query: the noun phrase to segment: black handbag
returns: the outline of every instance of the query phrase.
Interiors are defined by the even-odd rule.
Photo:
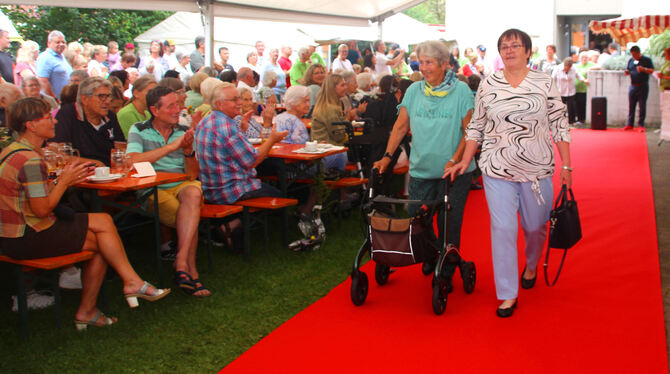
[[[549,222],[549,236],[544,265],[544,275],[546,284],[551,287],[556,283],[559,276],[567,254],[567,250],[576,244],[582,237],[582,233],[577,204],[574,198],[573,192],[564,183],[552,209]],[[551,284],[548,279],[548,263],[551,248],[563,249],[564,253],[556,275]],[[570,196],[568,197],[568,191]]]

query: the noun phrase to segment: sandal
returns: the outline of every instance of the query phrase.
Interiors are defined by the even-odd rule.
[[[134,293],[128,294],[125,295],[126,300],[131,309],[139,306],[138,298],[144,299],[152,302],[160,299],[168,295],[172,291],[169,289],[159,289],[154,287],[153,293],[148,292],[149,287],[153,287],[152,285],[145,281],[139,290]]]
[[[225,222],[220,226],[215,229],[215,234],[221,242],[223,242],[227,249],[237,251],[241,251],[242,247],[243,237],[243,232],[241,226],[236,227],[234,230],[230,228],[230,220],[229,222]]]
[[[199,277],[198,279],[194,279],[193,282],[196,286],[196,287],[193,293],[193,296],[198,297],[206,297],[211,296],[211,292],[207,295],[195,295],[196,292],[201,291],[209,291],[200,280]]]
[[[190,295],[195,291],[195,285],[191,276],[187,273],[183,271],[176,271],[174,275],[174,282],[181,290]]]
[[[75,327],[78,331],[82,331],[86,330],[88,325],[100,327],[108,326],[117,323],[117,318],[113,317],[108,317],[103,314],[99,309],[89,321],[74,320]],[[100,317],[102,317],[102,322],[100,322]]]

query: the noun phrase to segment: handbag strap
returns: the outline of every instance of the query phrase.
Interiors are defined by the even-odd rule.
[[[547,248],[546,253],[544,265],[544,274],[545,282],[547,286],[551,287],[555,285],[559,277],[568,251],[564,249],[564,253],[563,255],[556,275],[551,283],[549,282],[548,275],[548,264],[550,253],[551,247],[550,249],[549,244],[547,244]]]

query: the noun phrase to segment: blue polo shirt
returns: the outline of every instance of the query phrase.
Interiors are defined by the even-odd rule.
[[[45,51],[40,54],[36,62],[36,76],[43,78],[47,78],[57,99],[60,97],[60,93],[63,87],[68,84],[71,74],[73,70],[62,54],[59,54],[48,47]]]

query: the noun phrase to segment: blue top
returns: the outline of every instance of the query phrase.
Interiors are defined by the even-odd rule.
[[[653,69],[653,63],[651,59],[643,55],[641,55],[640,60],[636,60],[631,57],[627,65],[627,70],[630,72],[631,84],[636,85],[647,85],[649,80],[649,74],[647,73],[639,72],[636,67],[640,66]]]
[[[283,131],[288,131],[288,135],[283,139],[282,143],[304,144],[309,140],[310,136],[302,120],[296,116],[287,112],[283,112],[275,117],[276,131],[280,132]]]
[[[51,86],[53,92],[59,99],[62,88],[69,83],[70,75],[73,70],[62,54],[59,54],[48,47],[45,51],[40,54],[36,62],[36,76],[43,78],[47,78]]]
[[[277,75],[277,79],[276,77],[277,82],[275,87],[272,88],[277,95],[281,95],[285,93],[287,88],[286,85],[286,74],[279,65],[274,65],[269,62],[263,66],[261,77],[261,82],[264,76],[267,71],[274,71]]]
[[[408,88],[402,101],[397,108],[405,107],[409,116],[412,135],[412,151],[410,155],[410,176],[425,179],[438,179],[442,177],[446,163],[451,159],[456,150],[463,135],[462,121],[468,111],[474,109],[474,97],[469,87],[465,83],[457,81],[447,95],[443,97],[425,95],[420,81],[413,84]],[[468,168],[468,172],[474,170],[474,160]]]

